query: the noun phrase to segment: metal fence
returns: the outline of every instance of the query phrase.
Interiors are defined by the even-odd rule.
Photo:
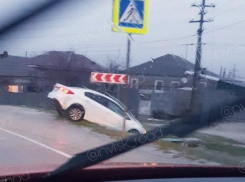
[[[52,103],[51,102],[47,97],[48,93],[45,92],[41,93],[16,93],[0,92],[0,105],[4,105],[23,106],[32,107],[48,109],[53,109]]]
[[[228,106],[228,103],[230,103],[240,99],[244,98],[245,94],[244,92],[237,91],[219,90],[210,90],[208,91],[199,93],[200,101],[203,113],[209,113],[207,114],[203,114],[202,121],[206,121],[210,120],[213,116],[213,115],[220,114],[223,116],[223,119],[228,120],[238,120],[243,121],[245,117],[245,106],[241,104],[236,105],[232,106]],[[220,113],[214,113],[214,108],[218,107],[216,106],[221,106],[221,110],[219,111]],[[235,112],[235,108],[239,110],[238,112]]]
[[[195,102],[196,107],[200,108],[200,111],[204,112],[208,111],[208,115],[203,116],[203,120],[208,120],[213,116],[212,109],[217,105],[223,105],[224,109],[224,114],[224,118],[229,119],[232,117],[234,119],[240,119],[245,117],[245,106],[240,105],[235,107],[240,107],[241,113],[234,113],[233,108],[226,108],[226,104],[240,97],[245,96],[245,93],[241,92],[233,92],[218,90],[206,90],[198,93],[198,98]],[[176,92],[166,92],[162,94],[157,94],[153,93],[150,100],[151,104],[151,112],[155,111],[162,110],[166,113],[177,116],[181,116],[185,113],[189,106],[190,96],[190,92],[178,91]],[[41,108],[49,110],[54,109],[53,105],[47,97],[48,93],[47,92],[35,93],[16,93],[0,92],[0,105],[26,106],[36,108]],[[138,90],[129,89],[127,96],[127,103],[128,109],[132,111],[132,112],[137,118],[140,105],[140,98]],[[125,96],[122,89],[119,98],[121,101],[125,101]]]

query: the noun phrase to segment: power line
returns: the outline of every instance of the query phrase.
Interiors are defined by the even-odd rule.
[[[48,27],[45,25],[43,25],[42,30],[51,30],[60,29],[64,29],[64,23],[60,24],[62,25],[54,26],[53,24],[50,28],[50,26]],[[31,32],[40,31],[40,27],[36,28],[31,27],[31,29],[29,26],[27,30],[15,30],[15,32]],[[168,24],[168,26],[171,25],[178,25],[187,23],[187,21],[183,21],[183,20],[181,21],[177,21],[173,23],[170,24],[169,22],[162,22],[160,23],[164,23]],[[165,24],[164,25],[157,23],[155,24],[151,24],[151,27],[159,27],[157,28],[161,27],[166,26]],[[77,23],[69,23],[69,26],[73,25],[71,26],[74,28],[74,27],[77,28],[84,28],[84,26],[73,26],[74,25],[77,25]],[[84,23],[84,24],[88,25],[93,24],[94,26],[95,22],[97,22],[101,23],[103,21],[101,21],[95,20],[97,21],[92,21],[92,23]],[[99,28],[105,28],[107,26],[109,27],[110,25],[104,25]],[[96,28],[92,28],[90,29],[94,29]],[[96,29],[98,29],[97,26]],[[91,22],[91,20],[89,21]],[[27,23],[26,25],[28,25]]]
[[[47,22],[59,20],[66,19],[71,19],[81,17],[95,15],[100,14],[97,12],[95,13],[91,13],[82,15],[68,16],[61,17],[57,18],[51,18],[38,21],[33,22],[29,22],[26,24],[34,24],[42,22]],[[179,9],[179,7],[183,7],[183,5],[177,5],[179,6],[169,7],[165,8],[160,10],[161,11],[156,11],[152,12],[154,13],[162,11],[161,12],[164,10],[169,10],[167,9],[176,10],[174,9],[179,10],[186,9],[188,7],[181,8]],[[99,13],[105,13],[113,11],[109,9],[101,12]]]
[[[195,35],[184,36],[170,39],[166,39],[158,40],[151,41],[135,42],[136,43],[142,44],[147,43],[152,43],[163,42],[172,41],[184,39],[192,37],[194,37],[197,35],[193,34]],[[64,35],[48,36],[35,36],[27,37],[11,38],[6,38],[0,39],[1,40],[9,40],[14,39],[12,40],[19,39],[23,39],[38,38],[49,37],[64,36],[65,34]],[[82,35],[81,33],[79,34],[75,33],[77,34],[70,34],[73,35]],[[105,47],[107,46],[102,46]],[[112,46],[114,46],[113,44]]]
[[[76,48],[76,50],[83,50],[85,52],[115,52],[120,50],[121,51],[126,51],[126,49],[122,49],[124,50],[120,49],[106,50],[98,50],[88,51],[85,49],[81,49],[77,48],[79,49]],[[134,48],[131,50],[136,50],[149,49],[153,49],[165,47],[172,47],[183,46],[181,45],[173,45],[171,46],[162,46],[150,47],[138,48]],[[10,50],[15,50],[30,51],[40,51],[42,50],[29,49],[25,49],[11,48],[7,49],[9,48],[0,48],[0,49],[5,50],[5,49]]]
[[[177,11],[185,10],[190,7],[183,7],[183,5],[180,6],[178,6],[183,8],[170,8],[172,7],[168,8],[162,9],[161,10],[152,12],[152,14],[154,14],[160,12],[164,12],[164,10],[179,10]]]
[[[232,45],[245,46],[245,44],[238,44],[238,42],[232,43],[219,43],[215,42],[211,42],[209,43],[205,43],[208,45],[214,45],[227,46]]]
[[[216,17],[228,12],[233,11],[237,9],[245,6],[245,4],[241,4],[243,5],[239,5],[239,6],[228,10],[223,12],[221,12],[215,15],[214,17]]]
[[[34,24],[42,22],[54,21],[62,19],[70,19],[76,17],[76,18],[80,16],[94,15],[99,13],[97,12],[94,14],[86,14],[77,16],[73,16],[63,17],[55,18],[43,20],[38,21],[34,22],[27,22],[27,26],[29,24]],[[25,39],[30,38],[34,38],[49,37],[54,37],[49,35],[45,36],[45,35],[43,36],[32,36],[20,38],[11,38],[14,39],[20,39],[27,38]],[[68,34],[54,35],[57,36],[61,36],[81,34],[82,33],[70,33],[72,34]],[[183,5],[180,5],[175,7],[171,7],[169,8],[183,7]],[[45,27],[45,29],[52,29],[56,27],[49,28]],[[62,27],[57,27],[60,28]],[[97,19],[96,21],[98,21]],[[10,37],[9,39],[11,39]]]
[[[243,20],[238,22],[222,27],[221,27],[217,29],[203,33],[203,34],[207,34],[212,32],[224,29],[235,25],[240,24],[244,22],[245,22],[245,20]]]
[[[230,3],[234,1],[235,0],[231,0],[225,3],[218,7],[223,7]]]
[[[142,44],[147,43],[153,43],[169,41],[179,40],[192,37],[194,37],[197,35],[190,35],[188,36],[184,36],[170,39],[166,39],[151,41],[135,42],[136,43]],[[207,34],[212,32],[224,29],[241,23],[245,22],[245,20],[243,20],[238,22],[222,27],[221,27],[217,29],[211,31],[205,32],[202,34]],[[24,39],[35,38],[50,37],[54,37],[52,36],[32,36],[30,37],[11,38],[6,38],[0,40],[13,39]],[[109,47],[120,46],[124,46],[126,45],[118,44],[114,44],[109,46],[103,46],[105,45],[101,46],[102,47]],[[74,33],[76,34],[69,34],[72,35],[81,35],[81,33],[79,34]],[[62,35],[56,35],[59,36],[63,36],[68,34],[64,34]],[[94,46],[94,48],[97,47],[99,48],[100,46]],[[196,21],[194,22],[198,22],[200,21]]]

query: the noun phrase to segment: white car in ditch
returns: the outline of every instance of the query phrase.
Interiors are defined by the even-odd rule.
[[[52,99],[58,113],[62,115],[67,115],[71,121],[79,121],[84,119],[91,122],[95,123],[111,128],[122,131],[124,120],[124,107],[119,101],[114,98],[86,88],[68,87],[60,84],[56,84],[53,90],[48,94],[48,98]],[[143,134],[147,132],[140,123],[130,112],[126,112],[125,131],[135,133],[139,133]]]

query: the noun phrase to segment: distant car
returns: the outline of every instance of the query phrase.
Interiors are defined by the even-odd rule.
[[[122,131],[123,126],[124,110],[124,106],[120,102],[113,98],[95,91],[86,88],[68,87],[60,84],[56,84],[53,90],[48,94],[48,98],[52,99],[57,111],[61,115],[67,115],[71,121],[79,121],[84,119],[91,122],[97,123],[101,125],[116,129]],[[137,119],[129,112],[126,113],[125,131],[135,133],[140,133],[144,134],[146,131]]]

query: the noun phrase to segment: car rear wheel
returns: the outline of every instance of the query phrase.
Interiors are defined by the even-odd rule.
[[[71,121],[76,121],[74,122],[79,121],[80,121],[84,118],[85,110],[81,107],[71,107],[68,111],[68,116]]]

